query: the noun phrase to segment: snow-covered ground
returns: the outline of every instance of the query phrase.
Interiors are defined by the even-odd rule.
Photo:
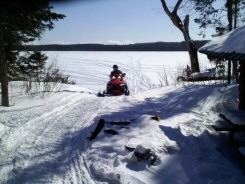
[[[194,183],[207,184],[220,183],[231,184],[245,183],[244,166],[244,161],[238,154],[236,145],[230,143],[227,133],[217,133],[211,127],[219,118],[218,113],[225,109],[237,109],[238,97],[237,84],[228,85],[221,83],[193,83],[189,84],[154,88],[142,90],[138,90],[135,77],[125,79],[131,84],[132,95],[128,96],[96,97],[97,83],[105,86],[106,79],[112,65],[117,63],[113,58],[110,63],[106,56],[106,52],[97,55],[86,53],[87,60],[74,57],[79,53],[65,52],[57,55],[57,61],[62,63],[61,68],[79,81],[77,85],[65,85],[56,92],[48,94],[24,94],[21,82],[14,82],[10,84],[11,101],[12,107],[0,107],[0,183],[18,184],[25,183],[52,183],[56,184],[63,183],[112,184],[116,183],[127,184],[161,184],[165,183],[172,184],[190,184]],[[126,149],[127,143],[137,143],[137,149],[142,148],[150,149],[154,156],[155,162],[151,165],[151,159],[138,161],[134,155],[134,151]],[[95,129],[100,119],[104,119],[106,122],[104,127],[97,137],[91,141],[87,139]],[[130,68],[123,61],[123,53],[115,54],[121,62],[120,66],[129,72]],[[129,121],[130,125],[113,125],[109,122],[119,122]],[[117,135],[111,135],[103,131],[109,129],[117,131]],[[87,81],[93,81],[93,89],[83,84]],[[153,67],[146,67],[145,63],[141,63],[140,67],[145,67],[154,73]],[[152,116],[160,116],[160,121],[152,120]],[[149,53],[136,53],[143,58]],[[155,81],[154,77],[148,75],[149,81]],[[88,74],[85,81],[82,74]],[[72,65],[67,61],[70,56]],[[73,70],[77,70],[77,79],[75,74]],[[52,56],[57,53],[48,53]],[[139,75],[144,75],[142,71]],[[145,84],[150,84],[146,80]],[[86,62],[81,65],[82,61]]]

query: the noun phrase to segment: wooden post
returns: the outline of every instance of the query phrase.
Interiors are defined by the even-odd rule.
[[[240,62],[240,66],[239,70],[240,74],[239,81],[239,110],[245,110],[245,61],[240,61],[239,64]]]
[[[236,80],[236,84],[240,83],[239,82],[238,72],[237,67],[237,61],[232,61],[232,64],[233,68],[232,66],[233,70],[232,71],[234,79]]]
[[[231,60],[228,60],[228,72],[227,81],[229,85],[231,82]]]
[[[0,75],[1,91],[2,95],[1,96],[2,103],[0,103],[4,106],[9,106],[9,100],[8,89],[8,85],[7,68],[7,62],[5,56],[4,46],[4,42],[3,35],[1,29],[0,30]]]

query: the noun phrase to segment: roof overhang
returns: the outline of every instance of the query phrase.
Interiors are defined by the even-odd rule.
[[[235,29],[232,31],[226,34],[219,37],[216,37],[214,40],[210,41],[200,48],[199,47],[199,52],[208,55],[208,57],[220,59],[230,60],[239,61],[245,61],[245,26],[242,26],[242,27]]]

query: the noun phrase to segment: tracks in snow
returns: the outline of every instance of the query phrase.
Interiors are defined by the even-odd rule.
[[[26,119],[26,122],[13,128],[1,138],[2,140],[0,143],[1,150],[0,157],[0,175],[5,177],[0,180],[2,182],[10,182],[14,183],[20,181],[33,183],[38,182],[46,182],[59,181],[62,183],[81,183],[82,180],[85,183],[91,183],[89,174],[84,165],[84,159],[82,154],[86,147],[87,137],[94,119],[100,111],[100,108],[111,102],[111,99],[103,98],[97,98],[91,95],[92,96],[87,97],[78,93],[73,94],[64,95],[64,99],[49,106],[44,105],[40,108],[39,116],[36,116],[31,119]],[[33,108],[33,112],[37,109]],[[62,173],[60,175],[56,173]]]

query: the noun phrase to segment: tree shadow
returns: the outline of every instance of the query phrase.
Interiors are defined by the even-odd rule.
[[[179,144],[182,151],[165,160],[164,166],[158,171],[158,175],[161,175],[165,180],[167,179],[169,183],[196,183],[203,184],[208,183],[212,181],[214,182],[235,181],[242,184],[245,180],[244,175],[244,166],[241,165],[239,157],[237,153],[236,148],[229,140],[227,135],[218,135],[211,134],[207,130],[198,136],[189,135],[187,136],[182,133],[180,128],[173,128],[164,126],[160,126],[160,128],[169,139],[175,141]]]
[[[176,91],[172,91],[168,93],[163,94],[161,97],[157,97],[145,98],[144,101],[138,102],[129,107],[125,107],[119,111],[112,114],[110,113],[103,115],[103,118],[108,119],[117,119],[122,117],[126,117],[132,119],[136,119],[140,116],[146,114],[154,116],[159,115],[162,119],[166,119],[176,115],[176,114],[187,113],[201,106],[199,105],[206,102],[205,101],[210,95],[212,93],[217,89],[212,86],[200,85],[195,86],[197,87],[189,86],[184,88],[176,89]],[[202,92],[205,88],[205,93]],[[130,98],[127,100],[130,102]]]

